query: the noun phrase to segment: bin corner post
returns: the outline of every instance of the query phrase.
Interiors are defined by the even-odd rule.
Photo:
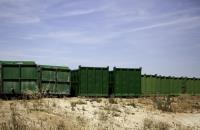
[[[22,71],[21,73],[22,69],[21,67],[23,67],[19,64],[18,68],[19,66],[19,87],[20,91],[19,89],[20,92],[18,93],[22,94]]]

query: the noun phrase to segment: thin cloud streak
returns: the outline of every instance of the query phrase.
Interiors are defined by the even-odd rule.
[[[56,32],[51,32],[39,34],[34,34],[22,37],[21,38],[21,39],[30,40],[36,40],[45,39],[56,40],[62,42],[68,43],[83,44],[104,44],[109,42],[115,35],[114,33],[101,35],[95,34],[91,34],[91,32],[83,31],[54,31]]]
[[[12,23],[23,24],[34,23],[38,23],[40,22],[40,18],[37,16],[25,15],[21,15],[12,13],[8,13],[9,12],[5,13],[0,13],[0,21],[5,21],[7,23]]]
[[[158,28],[163,27],[174,25],[176,24],[190,22],[195,21],[199,21],[200,19],[200,17],[198,16],[196,17],[188,18],[173,20],[175,21],[171,21],[160,23],[155,24],[142,27],[140,27],[128,30],[123,32],[124,33],[134,32],[147,30],[150,29]]]
[[[101,34],[99,35],[91,34],[91,32],[81,31],[59,31],[51,32],[40,34],[34,34],[27,36],[21,38],[27,40],[47,39],[52,39],[60,41],[69,42],[67,43],[86,44],[103,44],[108,43],[114,39],[118,37],[127,34],[125,33],[130,33],[135,32],[148,30],[153,29],[161,28],[169,26],[174,26],[178,24],[186,23],[190,22],[194,22],[196,23],[194,24],[190,24],[187,26],[181,26],[181,28],[190,29],[193,27],[195,27],[200,26],[200,24],[197,22],[195,21],[199,21],[200,19],[199,15],[195,17],[189,17],[166,22],[154,24],[142,27],[140,27],[132,29],[122,30],[117,32],[113,31],[106,32],[108,33],[106,34]]]
[[[116,23],[112,23],[111,26],[112,27],[116,27],[120,25],[130,24],[130,23],[142,21],[150,21],[152,20],[159,21],[173,19],[183,19],[183,17],[188,16],[186,17],[191,17],[195,16],[194,13],[198,13],[200,10],[200,8],[194,7],[196,8],[192,8],[180,10],[173,12],[162,14],[163,13],[159,14],[154,14],[148,13],[150,14],[146,13],[149,15],[143,15],[137,14],[139,15],[134,15],[135,13],[128,11],[129,12],[125,11],[124,13],[122,10],[120,14],[116,14],[116,15],[117,20],[120,16],[121,19],[120,22]],[[139,10],[143,11],[144,12],[148,12],[148,10],[142,9],[137,9],[133,12],[139,12]],[[122,14],[124,15],[121,15]]]
[[[49,14],[45,14],[46,19],[50,19],[55,18],[65,17],[78,16],[91,14],[96,13],[103,11],[104,11],[109,7],[107,6],[104,6],[95,8],[83,9],[70,10],[70,11],[68,10],[67,12],[67,10],[61,13],[53,14],[47,15]]]

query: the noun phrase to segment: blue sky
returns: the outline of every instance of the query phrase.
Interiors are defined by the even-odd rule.
[[[34,60],[39,64],[66,65],[72,68],[76,68],[80,65],[87,66],[110,66],[111,69],[113,66],[122,67],[142,67],[143,73],[150,74],[154,74],[196,77],[200,77],[200,0],[0,0],[0,60]]]

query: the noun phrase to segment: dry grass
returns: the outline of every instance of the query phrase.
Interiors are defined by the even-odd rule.
[[[126,105],[134,107],[135,109],[136,107],[136,103],[132,100]]]
[[[76,101],[71,102],[71,106],[75,106],[74,107],[77,105],[86,105],[87,103],[87,102],[80,100]]]
[[[83,126],[82,127],[86,126],[87,122],[87,120],[83,117],[80,116],[76,117],[76,119],[79,125]]]
[[[21,115],[18,113],[16,108],[17,108],[15,103],[10,103],[11,116],[9,121],[8,122],[4,122],[0,124],[0,129],[3,130],[25,130],[29,128],[26,124],[25,122],[26,122],[22,117],[21,119]]]
[[[112,104],[118,104],[117,100],[113,98],[109,98],[109,103]]]
[[[74,111],[75,111],[76,104],[77,105],[86,105],[87,103],[87,102],[80,100],[76,101],[74,101],[70,102],[71,106],[71,110]]]
[[[164,112],[170,112],[187,113],[199,113],[200,111],[200,97],[196,96],[182,95],[181,96],[175,97],[166,96],[164,97],[156,97],[152,98],[154,105],[155,108],[163,111]]]
[[[176,98],[175,101],[172,105],[172,110],[173,112],[186,113],[194,113],[192,112],[199,113],[200,111],[200,97],[196,96],[182,95],[178,97],[177,96],[177,100]]]
[[[106,122],[108,119],[108,113],[105,113],[104,111],[100,111],[102,112],[99,112],[98,117],[100,121],[102,121]]]
[[[101,103],[102,99],[100,98],[93,98],[89,100],[91,101],[89,102],[94,102]]]
[[[165,97],[154,97],[153,99],[154,103],[154,107],[165,112],[172,112],[172,108],[171,105],[173,101],[173,98],[169,97],[171,96],[167,96]]]
[[[194,130],[194,129],[197,129],[195,127],[186,126],[182,124],[175,124],[175,126],[177,130]],[[198,128],[197,128],[198,129]]]
[[[143,130],[169,130],[170,129],[170,125],[165,122],[158,121],[152,120],[154,119],[145,118],[143,122]]]
[[[157,99],[149,98],[143,98],[125,99],[113,98],[109,99],[97,98],[79,98],[57,99],[44,99],[24,100],[0,101],[0,130],[28,130],[26,129],[35,130],[65,130],[72,129],[74,130],[87,129],[91,130],[96,129],[102,130],[103,129],[139,129],[162,130],[167,130],[170,128],[174,128],[178,130],[191,130],[200,129],[200,125],[199,127],[196,119],[200,119],[196,116],[193,117],[194,114],[189,113],[187,118],[187,114],[177,114],[171,113],[172,112],[187,112],[187,110],[192,111],[196,113],[199,108],[200,97],[195,97],[185,95],[178,97],[154,97]],[[151,111],[145,109],[150,106],[155,110],[153,107],[153,102],[157,110],[158,109],[165,111],[170,111],[170,113],[163,113],[160,111]],[[186,125],[185,127],[183,121],[184,123],[191,118],[195,123],[191,123],[191,127]],[[179,120],[180,119],[175,117],[180,115],[188,119],[184,121]],[[147,113],[153,118],[145,118]],[[175,119],[175,118],[180,121],[171,122],[171,120]],[[174,116],[173,118],[169,115],[171,114]],[[72,107],[75,111],[71,111]],[[183,108],[178,108],[181,106]]]
[[[87,123],[87,121],[82,117],[77,117],[73,123],[71,116],[66,116],[60,117],[63,115],[58,113],[54,113],[52,110],[52,107],[54,110],[57,105],[54,105],[55,102],[53,101],[33,100],[32,101],[28,100],[21,100],[17,101],[10,102],[9,106],[10,110],[10,116],[6,116],[6,120],[0,122],[0,130],[47,130],[51,129],[52,130],[61,130],[76,129],[74,130],[84,129],[84,128]],[[27,112],[25,111],[30,111],[31,109],[31,112]],[[79,125],[75,124],[78,123]],[[1,117],[2,119],[2,114]]]

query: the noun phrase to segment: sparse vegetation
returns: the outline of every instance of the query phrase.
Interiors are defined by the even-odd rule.
[[[65,125],[63,121],[61,119],[56,127],[56,130],[64,130],[65,129]]]
[[[98,103],[101,103],[102,99],[100,98],[93,98],[89,100],[91,101],[89,102],[94,102],[94,101]]]
[[[154,104],[155,108],[156,108],[165,112],[172,112],[172,108],[171,105],[173,101],[173,97],[172,99],[170,96],[167,96],[163,97],[154,97],[153,101],[154,99]]]
[[[74,107],[77,105],[84,105],[88,103],[81,100],[77,100],[79,101],[75,101],[71,102],[71,106],[75,106]]]
[[[167,96],[163,97],[154,97],[153,100],[155,109],[156,108],[165,112],[174,112],[185,113],[200,112],[200,97],[194,97],[187,95],[180,95],[182,96],[174,97]]]
[[[182,112],[187,113],[194,113],[192,112],[196,113],[200,112],[200,97],[198,96],[197,96],[182,95],[178,97],[177,96],[176,101],[173,102],[172,107],[172,111],[175,112],[184,113]]]
[[[79,101],[74,101],[70,102],[71,106],[71,110],[74,111],[77,104],[78,105],[84,105],[88,103],[81,100],[77,100]]]
[[[25,126],[23,120],[24,119],[21,119],[20,115],[17,111],[16,107],[16,103],[10,103],[11,116],[11,120],[7,123],[3,123],[3,129],[8,130],[23,130],[27,128],[26,124]]]
[[[52,106],[55,107],[56,107],[56,102],[53,102]]]
[[[158,121],[152,120],[154,119],[145,118],[143,122],[143,130],[169,130],[170,126],[170,125],[165,122]]]
[[[132,101],[130,102],[126,105],[131,106],[135,108],[136,108],[136,103],[135,105],[134,101]]]
[[[112,116],[119,117],[120,117],[120,114],[114,112],[113,111]]]
[[[117,101],[113,98],[109,98],[109,103],[112,104],[117,104]]]
[[[82,106],[82,111],[86,111],[86,110],[84,106]]]
[[[102,121],[107,121],[108,119],[108,114],[102,111],[99,113],[99,120]]]
[[[76,119],[77,120],[79,125],[84,126],[85,126],[87,122],[85,118],[80,116],[76,117]]]
[[[79,98],[57,99],[53,98],[47,99],[13,100],[5,101],[0,101],[0,130],[28,130],[26,129],[35,130],[48,130],[50,129],[55,130],[76,129],[74,130],[87,129],[131,129],[166,130],[170,129],[185,130],[196,130],[200,129],[200,126],[198,121],[200,118],[194,113],[189,113],[189,118],[187,118],[187,112],[182,115],[185,120],[181,121],[177,116],[181,114],[165,113],[161,112],[168,110],[168,107],[162,107],[166,105],[170,105],[171,112],[182,112],[180,111],[188,112],[192,111],[194,112],[198,112],[200,99],[199,97],[195,97],[183,95],[179,97],[162,97],[156,97],[152,100],[148,97],[140,99],[137,98],[133,99],[119,99],[117,98],[113,99],[93,98],[95,99],[85,98]],[[191,120],[197,123],[196,124],[192,122],[193,126],[189,126],[184,124],[187,120]],[[157,105],[161,104],[166,104],[159,108],[163,111],[155,111],[154,104],[157,110]],[[176,107],[177,105],[183,107],[183,108]],[[146,108],[153,108],[150,110]],[[149,115],[145,118],[147,113]]]

